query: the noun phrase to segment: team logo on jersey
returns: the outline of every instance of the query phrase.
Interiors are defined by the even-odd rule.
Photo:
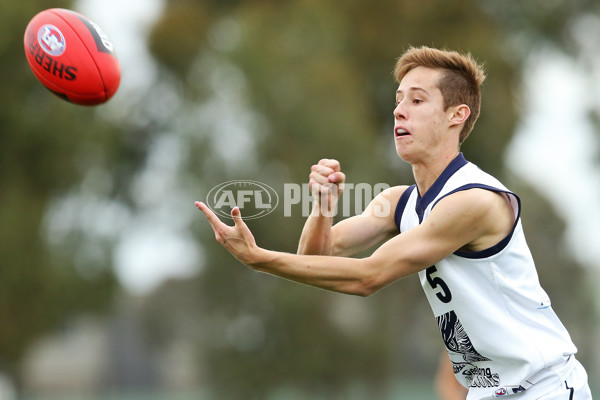
[[[499,374],[495,373],[489,368],[481,368],[475,365],[476,362],[491,361],[492,360],[480,354],[473,345],[462,324],[453,310],[436,318],[440,330],[445,344],[452,362],[455,375],[461,374],[467,381],[470,387],[478,388],[493,387],[498,387],[500,384]]]
[[[495,398],[503,397],[508,395],[515,394],[525,391],[526,389],[521,386],[507,386],[509,387],[504,387],[497,389],[492,397]]]
[[[38,31],[38,41],[42,49],[48,54],[52,56],[59,56],[63,54],[66,49],[66,42],[62,33],[59,29],[52,25],[46,24],[41,27]]]

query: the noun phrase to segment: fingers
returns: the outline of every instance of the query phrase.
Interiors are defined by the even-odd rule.
[[[202,202],[197,201],[195,204],[198,209],[204,213],[215,234],[215,239],[224,246],[228,248],[228,244],[231,238],[240,234],[248,236],[249,229],[241,217],[241,213],[239,207],[234,207],[231,212],[231,215],[234,221],[235,226],[229,226],[223,223],[218,217],[207,205]]]
[[[328,167],[321,165],[313,165],[311,168],[311,172],[309,176],[312,179],[316,182],[322,184],[324,184],[328,182],[328,176],[335,172],[334,170]]]
[[[324,176],[327,176],[336,172],[340,172],[340,165],[339,161],[331,159],[321,159],[318,164],[311,166],[311,171],[318,173]]]
[[[319,163],[311,167],[311,172],[309,176],[310,180],[314,181],[314,183],[322,184],[333,183],[342,183],[345,179],[345,175],[340,172],[340,164],[337,160],[325,159],[321,159]]]
[[[340,171],[340,162],[334,159],[321,159],[318,164],[332,169],[336,172]]]
[[[236,205],[231,211],[231,216],[234,221],[235,226],[239,228],[243,227],[247,226],[246,225],[242,218],[240,209]]]
[[[345,181],[345,174],[341,172],[335,172],[328,176],[328,181],[331,183],[344,183]]]
[[[222,223],[218,217],[207,205],[202,202],[196,201],[195,204],[198,209],[204,214],[214,231],[217,232],[221,226],[226,225]]]
[[[230,227],[222,222],[218,217],[206,204],[202,202],[196,201],[195,204],[198,209],[203,212],[212,228],[217,233],[221,232],[225,228]],[[231,214],[233,220],[236,227],[245,227],[246,225],[242,218],[240,209],[237,206],[232,209]]]
[[[311,172],[309,176],[309,186],[314,195],[317,193],[325,194],[335,190],[337,192],[341,191],[343,184],[345,181],[345,174],[340,171],[340,162],[334,159],[321,159],[318,164],[311,166]],[[335,189],[332,185],[336,185]]]

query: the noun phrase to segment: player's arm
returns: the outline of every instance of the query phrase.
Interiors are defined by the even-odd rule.
[[[394,220],[395,209],[399,199],[408,186],[399,186],[387,189],[376,196],[369,204],[362,214],[342,220],[334,225],[331,231],[332,238],[331,255],[338,256],[350,257],[372,248],[378,244],[395,236],[399,233]]]
[[[394,219],[395,208],[402,193],[406,190],[406,185],[387,189],[379,194],[370,202],[365,210],[359,215],[347,218],[331,226],[331,216],[325,216],[317,210],[308,218],[303,230],[297,254],[309,254],[343,256],[349,257],[354,256],[398,234]]]
[[[345,219],[333,226],[333,211],[342,192],[345,179],[345,175],[340,171],[340,164],[337,160],[329,159],[321,159],[318,164],[312,166],[309,178],[309,186],[313,194],[313,209],[304,226],[300,239],[297,253],[307,255],[327,255],[352,256],[366,250],[398,233],[394,221],[395,206],[399,198],[406,187],[397,187],[386,190],[375,197],[361,215]]]
[[[468,246],[475,251],[491,246],[505,236],[512,225],[512,214],[500,210],[506,210],[506,200],[495,193],[478,189],[473,189],[452,194],[440,201],[422,224],[390,239],[381,246],[370,257],[359,259],[335,256],[299,255],[265,250],[256,245],[254,238],[242,219],[238,207],[232,210],[235,226],[224,225],[204,203],[197,203],[198,208],[205,214],[215,233],[217,240],[243,263],[256,270],[324,289],[350,294],[366,296],[397,280],[431,266],[461,248]]]
[[[340,162],[333,159],[322,159],[316,164],[311,166],[311,170],[308,184],[312,194],[313,200],[313,206],[311,212],[304,225],[298,245],[297,254],[331,255],[332,251],[332,228],[334,211],[338,201],[339,197],[342,193],[345,180],[345,174],[341,172]]]

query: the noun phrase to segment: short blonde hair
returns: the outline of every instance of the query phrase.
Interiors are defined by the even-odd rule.
[[[443,74],[438,84],[443,97],[445,110],[449,107],[464,104],[469,107],[471,112],[464,125],[459,138],[459,143],[463,143],[472,130],[480,112],[481,99],[480,86],[485,79],[485,74],[482,66],[476,62],[470,54],[464,55],[454,51],[441,50],[424,46],[419,48],[411,47],[398,59],[394,69],[394,76],[399,84],[409,71],[420,66],[428,68],[443,70]]]

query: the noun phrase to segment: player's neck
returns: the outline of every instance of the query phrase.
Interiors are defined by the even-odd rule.
[[[458,155],[460,151],[456,150],[455,151],[447,152],[428,158],[412,164],[413,173],[417,187],[421,196],[425,194],[430,187],[431,187],[446,168]]]

